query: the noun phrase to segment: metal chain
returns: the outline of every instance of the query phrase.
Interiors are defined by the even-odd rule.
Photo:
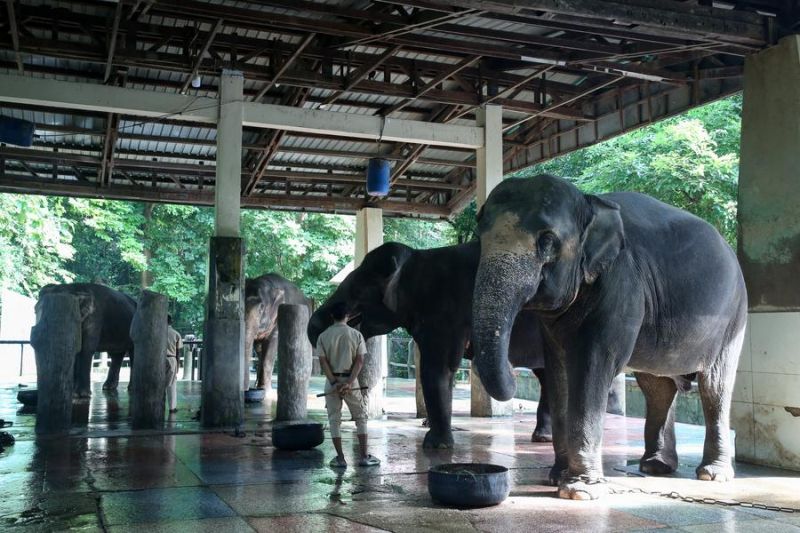
[[[719,499],[707,497],[701,498],[697,498],[689,496],[685,496],[675,491],[649,491],[637,488],[617,488],[609,486],[609,494],[640,494],[660,497],[683,501],[689,503],[697,503],[711,505],[718,505],[730,507],[737,506],[745,508],[750,508],[787,513],[800,513],[800,508],[784,507],[764,504],[754,502],[740,501],[732,499]],[[625,477],[635,477],[627,473]]]

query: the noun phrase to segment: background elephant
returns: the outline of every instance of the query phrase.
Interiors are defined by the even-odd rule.
[[[258,355],[256,388],[269,390],[271,386],[271,378],[278,347],[277,315],[279,304],[295,304],[308,306],[310,314],[313,310],[313,301],[305,296],[298,287],[278,274],[270,273],[245,281],[245,335],[244,390],[249,388],[251,358],[254,347]]]
[[[103,390],[116,390],[119,380],[119,374],[123,358],[127,353],[133,360],[133,344],[129,332],[133,316],[136,310],[136,301],[128,295],[104,285],[89,283],[73,283],[58,285],[47,285],[40,290],[39,298],[47,294],[66,293],[75,296],[79,301],[82,323],[82,334],[81,349],[76,356],[74,368],[75,397],[88,398],[91,394],[91,373],[93,356],[97,352],[108,352],[111,362],[107,378],[103,386]]]
[[[501,400],[513,396],[515,384],[506,362],[510,320],[522,306],[534,309],[555,349],[546,351],[546,369],[551,401],[556,462],[550,480],[560,479],[560,496],[579,499],[603,495],[601,451],[605,397],[612,379],[624,366],[634,370],[647,402],[645,452],[640,462],[641,471],[660,475],[677,469],[674,428],[674,402],[677,389],[686,387],[696,375],[706,422],[706,435],[702,462],[696,470],[699,479],[727,480],[733,477],[732,454],[729,432],[729,408],[747,315],[747,299],[743,278],[734,252],[710,224],[686,212],[639,193],[583,194],[566,180],[547,175],[526,179],[506,179],[492,192],[479,215],[478,230],[481,241],[481,258],[476,280],[473,311],[475,363],[490,395]]]
[[[471,327],[472,292],[479,259],[480,245],[475,241],[463,245],[424,250],[416,250],[398,243],[386,243],[367,254],[361,265],[344,280],[335,292],[311,317],[308,330],[309,339],[315,346],[317,338],[332,322],[329,310],[333,303],[345,300],[353,316],[350,324],[359,328],[365,338],[388,333],[399,327],[405,327],[418,344],[420,351],[420,375],[430,428],[424,439],[424,447],[453,447],[453,438],[451,429],[452,395],[455,375],[470,337]],[[533,436],[533,441],[549,441],[551,433],[543,370],[542,338],[533,313],[524,313],[516,320],[525,327],[514,327],[510,359],[513,365],[532,368],[540,380],[543,392],[537,414],[537,426]]]

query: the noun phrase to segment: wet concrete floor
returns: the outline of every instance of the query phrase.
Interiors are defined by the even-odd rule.
[[[666,478],[640,477],[636,465],[642,450],[642,420],[608,416],[605,437],[605,472],[615,493],[598,502],[560,501],[545,480],[553,457],[551,445],[529,442],[535,420],[535,403],[514,399],[515,417],[502,419],[469,419],[468,389],[459,387],[454,404],[455,450],[430,452],[420,447],[426,430],[414,417],[413,381],[391,379],[385,419],[369,422],[371,452],[382,460],[382,466],[334,471],[326,466],[334,451],[329,438],[316,450],[301,452],[276,451],[271,445],[270,422],[275,405],[275,393],[262,405],[248,406],[243,438],[230,431],[203,431],[193,417],[199,405],[200,382],[179,382],[180,409],[163,432],[130,431],[128,423],[128,396],[123,384],[117,394],[103,393],[95,382],[93,399],[74,406],[75,425],[71,436],[36,440],[33,433],[34,415],[19,408],[16,383],[0,385],[0,418],[13,421],[17,444],[0,454],[0,531],[80,531],[215,532],[239,531],[292,532],[442,531],[446,532],[587,531],[800,532],[800,511],[792,513],[730,504],[740,501],[762,505],[800,508],[800,473],[736,464],[737,480],[725,484],[695,481],[693,473],[702,453],[703,427],[678,426],[680,472]],[[445,462],[489,462],[509,467],[513,479],[510,497],[499,506],[469,510],[448,509],[431,501],[427,491],[427,468]],[[321,380],[314,377],[309,397],[310,417],[324,422],[324,403],[313,394],[322,390]],[[345,452],[352,466],[357,452],[353,423],[344,423]],[[693,503],[637,491],[668,493],[726,501],[719,503]]]

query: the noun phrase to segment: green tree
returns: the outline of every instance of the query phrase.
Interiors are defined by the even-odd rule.
[[[694,110],[684,115],[672,118],[518,172],[515,176],[532,176],[543,172],[571,178],[583,191],[595,193],[618,191],[636,191],[646,193],[672,205],[688,210],[713,224],[734,247],[736,243],[736,211],[741,98],[732,97]]]
[[[74,275],[63,265],[76,253],[71,243],[74,223],[64,218],[64,203],[61,199],[3,193],[0,197],[0,285],[29,296],[35,296],[40,288],[49,283],[61,283],[71,281]]]

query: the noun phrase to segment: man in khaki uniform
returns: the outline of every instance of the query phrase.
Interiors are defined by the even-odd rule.
[[[167,320],[168,324],[167,331],[166,356],[166,385],[167,383],[166,391],[167,401],[170,413],[178,412],[177,406],[176,387],[178,364],[177,359],[177,355],[179,351],[183,346],[182,340],[180,334],[172,328],[172,316],[168,315]]]
[[[346,468],[347,464],[342,449],[340,433],[342,400],[346,403],[353,419],[356,423],[357,433],[360,449],[359,466],[374,466],[380,464],[380,460],[367,453],[367,418],[365,410],[365,400],[360,390],[351,390],[363,365],[363,358],[367,353],[365,341],[360,332],[348,326],[347,308],[345,302],[338,302],[332,306],[331,312],[334,323],[319,336],[317,343],[319,360],[327,380],[325,388],[326,406],[332,438],[337,454],[330,462],[330,466]]]

